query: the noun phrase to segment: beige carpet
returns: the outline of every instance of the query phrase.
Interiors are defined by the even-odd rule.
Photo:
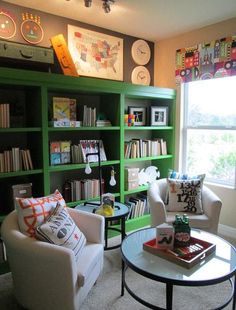
[[[125,295],[122,297],[120,296],[121,280],[121,264],[120,249],[105,252],[105,263],[103,272],[96,284],[91,291],[80,310],[143,310],[147,308],[136,301],[125,291]],[[226,281],[226,283],[209,287],[201,288],[196,288],[174,287],[174,303],[173,310],[205,310],[214,308],[229,294],[229,285]],[[148,280],[142,277],[138,276],[133,272],[129,270],[127,273],[127,280],[136,293],[157,305],[161,307],[165,307],[165,288],[163,284]],[[0,310],[19,310],[23,309],[17,305],[13,295],[11,273],[0,276]],[[231,304],[224,309],[228,310],[232,310],[232,306]]]

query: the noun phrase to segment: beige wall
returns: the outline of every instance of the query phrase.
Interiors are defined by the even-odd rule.
[[[229,20],[215,24],[193,31],[184,34],[176,37],[160,41],[155,44],[154,85],[156,86],[163,87],[176,88],[175,79],[175,53],[177,49],[184,47],[190,47],[196,44],[222,38],[228,36],[236,35],[236,18],[234,18]],[[236,190],[217,186],[210,186],[218,195],[223,200],[223,206],[220,218],[220,224],[230,226],[236,229]],[[176,145],[177,155],[179,152],[179,140],[181,128],[180,127],[180,99],[179,88],[178,90],[177,99],[176,132]],[[178,168],[178,157],[176,155],[177,160],[176,164],[176,168]]]

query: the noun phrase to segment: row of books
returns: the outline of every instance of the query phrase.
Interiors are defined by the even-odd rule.
[[[99,179],[84,179],[80,180],[70,180],[66,181],[63,187],[63,195],[66,202],[69,202],[83,200],[87,200],[93,198],[99,197],[100,196],[100,192]],[[104,192],[104,181],[102,178],[102,192]]]
[[[162,139],[155,139],[151,140],[141,139],[133,139],[125,142],[124,153],[125,151],[124,155],[126,159],[131,158],[152,157],[152,156],[167,155],[167,146],[166,142]]]
[[[69,98],[65,97],[53,97],[53,121],[58,121],[62,120],[67,121],[76,121],[77,117],[77,106],[76,99]]]
[[[129,207],[130,211],[127,219],[130,219],[142,216],[145,214],[149,214],[150,212],[149,207],[147,201],[147,195],[140,193],[135,197],[128,197],[125,202],[128,207]]]
[[[97,119],[96,112],[96,107],[89,107],[86,105],[84,105],[83,114],[83,126],[90,127],[96,126],[96,117]]]
[[[1,153],[0,154],[0,172],[15,172],[25,170],[30,170],[34,169],[31,157],[31,154],[29,149],[20,149],[19,147],[15,147],[10,150],[6,150]]]
[[[87,154],[91,154],[88,158],[88,162],[98,162],[98,155],[93,154],[91,153],[97,153],[100,146],[100,161],[106,161],[107,159],[104,147],[102,140],[80,140],[78,144],[71,145],[71,141],[54,141],[50,142],[50,151],[51,165],[54,165],[70,163],[87,163],[87,157],[86,159]]]
[[[10,126],[10,107],[9,103],[1,103],[0,106],[0,128],[9,128]]]

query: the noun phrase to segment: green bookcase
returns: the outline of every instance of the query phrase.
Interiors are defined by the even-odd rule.
[[[0,151],[14,147],[29,148],[34,166],[33,170],[16,172],[0,173],[0,217],[1,221],[7,213],[11,212],[11,185],[32,182],[33,196],[40,196],[47,195],[57,188],[62,192],[62,186],[64,181],[71,178],[84,178],[85,164],[70,164],[50,166],[50,141],[61,140],[70,140],[75,143],[82,139],[102,139],[104,144],[107,157],[107,161],[102,163],[103,175],[105,179],[105,190],[114,194],[118,202],[125,202],[126,196],[147,190],[147,186],[141,186],[137,189],[128,192],[125,187],[125,168],[129,167],[154,165],[158,167],[162,177],[166,177],[168,169],[173,167],[175,152],[174,144],[175,130],[175,91],[171,89],[165,89],[148,86],[135,85],[122,82],[92,78],[63,76],[64,75],[5,68],[0,68],[0,103],[10,103],[10,108],[13,112],[11,128],[0,128]],[[83,105],[95,107],[99,113],[105,113],[112,122],[112,127],[92,127],[60,128],[50,127],[52,99],[54,97],[67,97],[76,99],[79,113],[79,119],[82,120]],[[144,139],[163,138],[167,143],[168,154],[144,158],[124,159],[124,143],[127,139],[140,138]],[[124,125],[124,115],[127,111],[129,106],[145,107],[147,112],[147,121],[145,126],[139,126],[129,127]],[[151,105],[168,107],[168,126],[155,127],[149,125],[150,109]],[[127,230],[132,230],[148,224],[150,219],[148,214],[144,216],[127,221]],[[114,188],[109,185],[109,177],[111,165],[115,168],[117,182]],[[73,207],[83,201],[68,202],[68,206]],[[94,175],[97,175],[97,166],[95,162],[92,166]]]

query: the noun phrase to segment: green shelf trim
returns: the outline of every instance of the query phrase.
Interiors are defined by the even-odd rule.
[[[162,126],[157,127],[153,126],[131,126],[129,127],[125,126],[124,129],[128,131],[132,131],[147,130],[173,130],[173,126],[164,126],[160,127]]]
[[[99,92],[110,93],[123,93],[127,94],[127,98],[135,98],[137,95],[140,98],[154,98],[175,99],[176,95],[176,91],[174,89],[153,87],[154,86],[145,86],[122,82],[109,80],[105,81],[102,79],[87,77],[78,77],[66,76],[61,74],[41,72],[28,70],[17,69],[1,67],[0,70],[0,79],[2,84],[9,84],[9,80],[11,80],[11,84],[29,86],[35,86],[48,85],[48,90],[53,92],[55,91],[78,92],[79,91],[84,92],[88,92],[91,94]]]
[[[42,128],[38,127],[29,127],[25,128],[2,128],[0,129],[0,133],[9,133],[24,132],[41,132],[42,130]]]
[[[149,186],[150,185],[142,185],[144,186],[140,186],[137,188],[132,190],[126,191],[123,193],[126,195],[140,192],[148,190]]]
[[[65,131],[99,131],[113,131],[120,130],[120,127],[118,126],[109,126],[105,127],[48,127],[48,131],[52,132]]]
[[[5,178],[14,177],[25,176],[30,175],[39,174],[43,173],[43,169],[35,169],[33,170],[22,171],[14,172],[10,172],[0,173],[0,178]]]
[[[143,161],[156,160],[160,160],[164,159],[171,158],[174,156],[172,155],[162,155],[158,156],[148,157],[134,158],[126,159],[123,161],[127,164],[133,162]]]
[[[82,164],[70,164],[62,165],[50,166],[49,169],[50,172],[58,172],[67,171],[71,170],[84,169],[86,165],[85,163],[80,163]],[[101,166],[106,166],[119,164],[121,162],[118,160],[109,160],[111,161],[107,161],[101,162]],[[98,165],[98,163],[96,162],[94,163],[90,163],[90,167],[97,167]]]
[[[100,197],[99,196],[97,197],[84,200],[81,200],[73,202],[66,203],[68,207],[74,207],[78,205],[84,204],[84,202],[95,201],[100,201]],[[120,193],[112,193],[112,195],[116,196],[114,197],[119,197],[120,195]]]
[[[148,214],[146,215],[132,219],[126,221],[126,233],[129,232],[142,228],[146,226],[150,226],[150,214]],[[119,233],[115,231],[111,230],[108,230],[108,238],[111,238],[119,235]],[[120,228],[120,225],[112,225],[112,227],[116,228]]]

